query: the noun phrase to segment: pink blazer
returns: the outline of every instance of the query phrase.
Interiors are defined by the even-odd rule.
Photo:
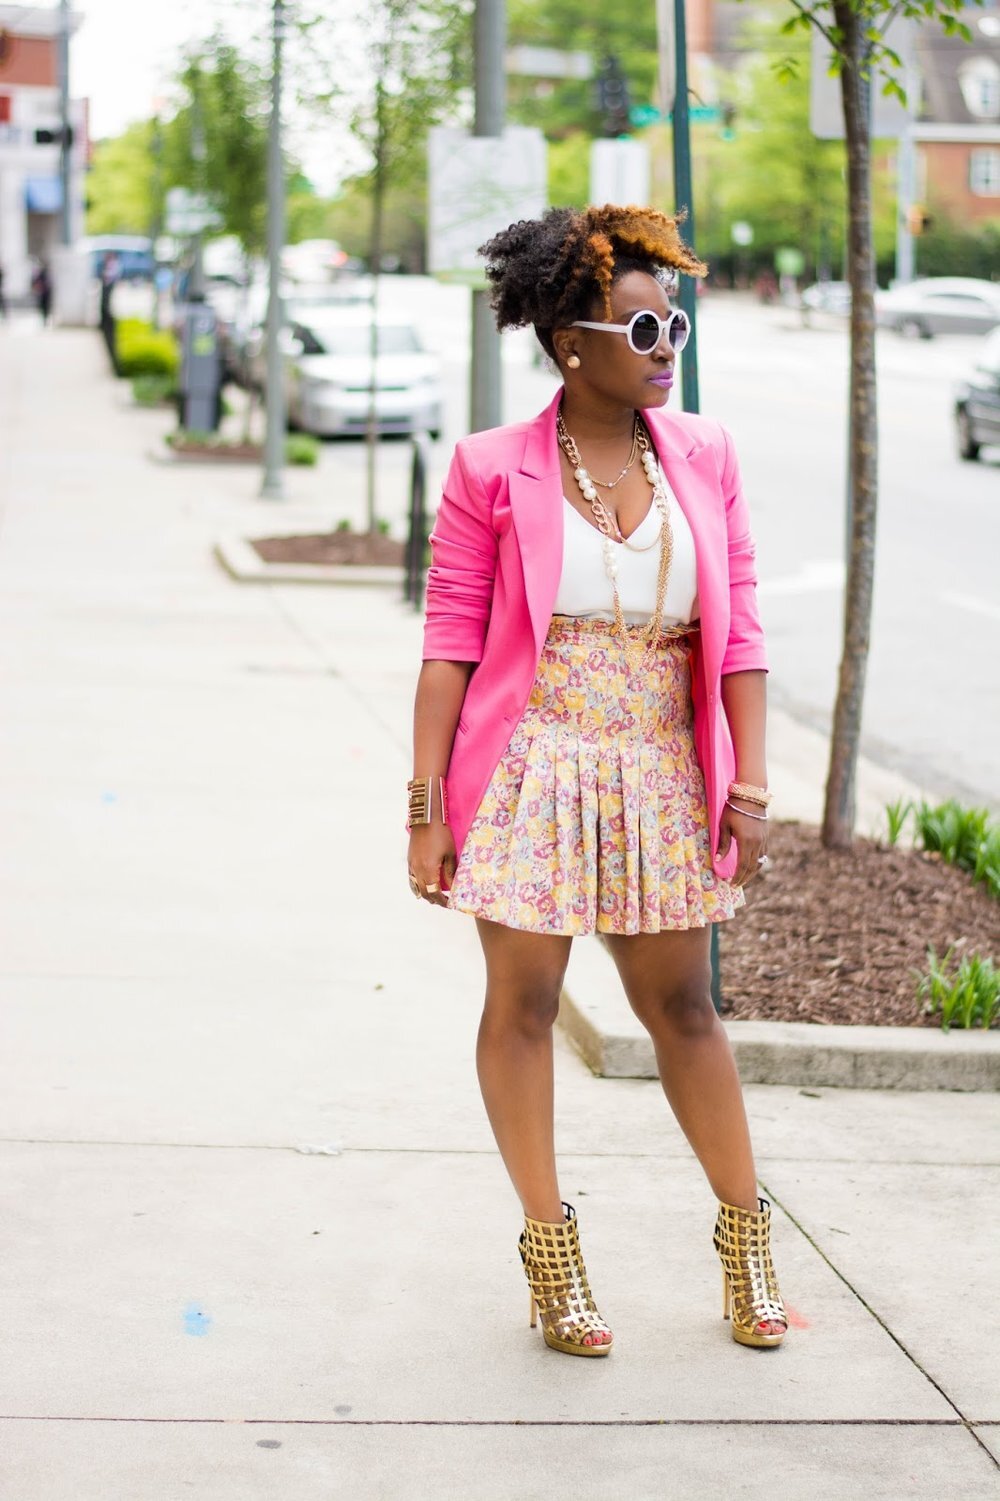
[[[534,420],[472,434],[457,444],[431,537],[432,563],[428,577],[423,659],[474,662],[454,742],[448,773],[449,819],[459,853],[494,771],[527,704],[551,618],[562,567],[564,504],[555,422],[561,390]],[[719,693],[723,673],[767,669],[764,644],[756,603],[755,551],[731,437],[718,423],[702,417],[650,409],[643,413],[677,502],[688,520],[695,544],[701,629],[694,639],[692,675],[696,749],[705,778],[715,869],[724,878],[735,870],[735,849],[721,862],[717,856],[719,821],[736,763]]]

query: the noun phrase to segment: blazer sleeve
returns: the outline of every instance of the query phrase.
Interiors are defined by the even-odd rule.
[[[721,428],[724,450],[721,480],[726,514],[730,603],[730,630],[721,668],[722,674],[750,670],[767,670],[768,666],[763,632],[759,616],[756,593],[756,551],[734,445],[730,433]]]
[[[423,660],[481,661],[492,603],[497,564],[498,544],[492,521],[492,508],[480,477],[463,442],[457,445],[448,473],[430,541],[432,560],[427,579]]]

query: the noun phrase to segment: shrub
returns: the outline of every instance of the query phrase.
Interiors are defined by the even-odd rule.
[[[177,382],[173,376],[162,374],[144,374],[135,376],[132,381],[133,398],[137,405],[145,407],[157,407],[169,401],[177,394]]]
[[[287,435],[285,445],[285,456],[286,462],[293,465],[310,466],[315,466],[318,462],[320,447],[318,440],[312,436],[304,433]]]
[[[977,1026],[988,1028],[1000,1022],[1000,972],[990,958],[976,954],[964,955],[954,975],[947,973],[954,950],[950,949],[940,961],[933,947],[927,950],[928,970],[922,975],[916,971],[918,1000],[924,1000],[927,1014],[940,1014],[942,1029],[947,1032],[951,1026],[966,1028]]]
[[[935,806],[923,801],[917,804],[899,801],[886,806],[889,843],[896,844],[908,819],[912,816],[915,828],[915,841],[918,847],[967,872],[994,897],[1000,899],[1000,826],[992,821],[986,808],[964,808],[956,799],[949,799]]]
[[[125,377],[152,375],[176,377],[179,371],[180,357],[176,339],[171,332],[154,330],[150,324],[137,319],[123,319],[115,324],[115,353],[118,373]]]

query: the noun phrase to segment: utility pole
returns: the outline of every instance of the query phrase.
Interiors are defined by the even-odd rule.
[[[65,247],[73,244],[73,221],[71,201],[71,177],[73,137],[70,116],[69,70],[69,50],[71,19],[70,0],[60,0],[57,58],[60,105],[60,152],[59,171],[61,186],[60,240]]]
[[[261,491],[262,499],[284,500],[284,454],[286,422],[280,340],[282,325],[281,282],[281,259],[285,235],[285,190],[281,127],[282,87],[282,52],[284,37],[285,11],[284,0],[273,0],[273,57],[268,159],[268,265],[269,287],[266,326],[266,382],[265,386],[266,422],[263,477]]]
[[[675,86],[672,133],[675,204],[688,210],[684,237],[691,243],[695,243],[695,222],[691,166],[685,0],[674,0],[674,28]],[[678,301],[690,320],[690,336],[682,357],[682,406],[684,411],[696,413],[700,410],[697,349],[696,306],[696,285],[694,279],[681,273]]]
[[[476,0],[474,19],[475,136],[499,138],[503,133],[505,121],[505,82],[506,14],[505,0]],[[472,349],[470,395],[470,431],[477,431],[500,425],[502,418],[502,376],[500,339],[486,289],[472,292]]]

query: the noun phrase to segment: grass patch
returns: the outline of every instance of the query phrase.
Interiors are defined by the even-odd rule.
[[[917,997],[928,1014],[940,1016],[942,1029],[946,1032],[953,1026],[960,1028],[990,1028],[1000,1022],[1000,972],[990,958],[975,954],[962,956],[956,971],[951,969],[953,949],[949,949],[940,960],[934,948],[927,949],[927,970],[924,974],[916,973]]]

